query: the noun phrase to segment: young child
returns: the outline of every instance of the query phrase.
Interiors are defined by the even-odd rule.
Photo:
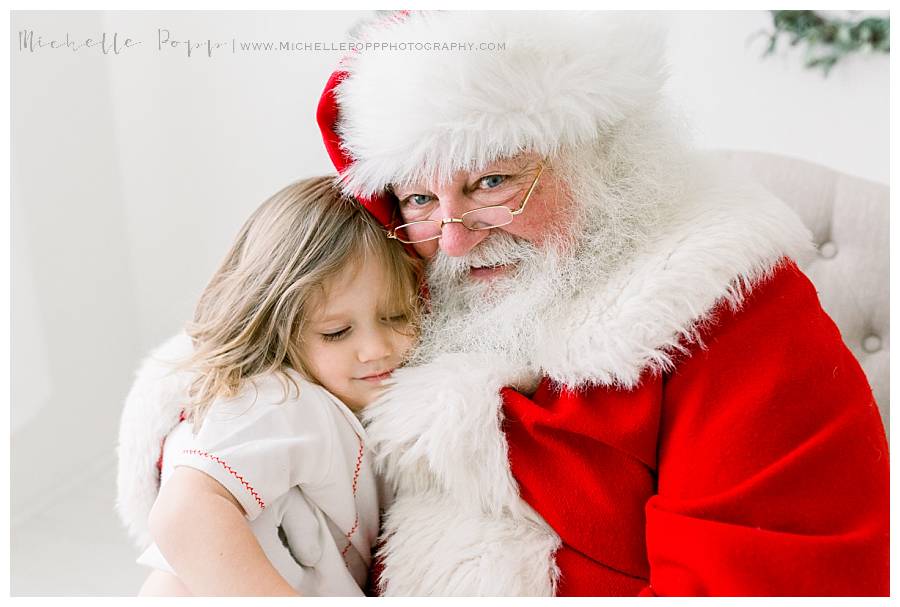
[[[141,509],[133,507],[148,491],[134,482],[135,469],[146,471],[147,457],[136,456],[128,437],[148,430],[139,428],[141,415],[157,428],[166,425],[181,396],[180,422],[166,434],[160,462],[161,487],[149,514],[149,533],[153,541],[138,561],[155,568],[140,591],[144,595],[362,595],[379,526],[378,492],[364,444],[364,431],[354,414],[374,399],[412,345],[418,307],[418,266],[355,201],[340,196],[331,178],[312,178],[292,184],[265,202],[243,226],[233,247],[203,293],[188,329],[190,356],[173,373],[161,371],[159,356],[142,372],[127,401],[120,436],[119,510],[135,532],[140,530]]]

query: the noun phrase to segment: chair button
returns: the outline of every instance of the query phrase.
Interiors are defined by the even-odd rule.
[[[864,351],[868,353],[874,353],[880,350],[882,346],[881,338],[876,335],[868,335],[863,341],[862,346]]]
[[[837,253],[837,247],[834,242],[828,241],[821,245],[819,249],[819,253],[823,258],[830,259],[834,257]]]

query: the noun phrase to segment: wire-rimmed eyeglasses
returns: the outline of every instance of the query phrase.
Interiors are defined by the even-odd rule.
[[[514,210],[503,204],[494,204],[473,209],[464,213],[458,218],[451,217],[438,220],[416,221],[400,225],[387,233],[388,238],[395,239],[406,244],[415,244],[440,238],[444,225],[451,223],[459,223],[468,229],[474,231],[491,229],[504,226],[512,223],[514,217],[523,213],[530,198],[544,170],[544,165],[540,164],[536,175],[519,206]]]

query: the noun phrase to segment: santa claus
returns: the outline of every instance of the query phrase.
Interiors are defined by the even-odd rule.
[[[601,13],[402,13],[358,29],[355,51],[329,80],[317,113],[326,145],[346,187],[398,238],[426,260],[430,311],[422,321],[422,342],[409,366],[396,372],[391,390],[365,413],[370,442],[394,494],[383,521],[379,588],[387,595],[886,595],[888,591],[888,456],[884,431],[866,379],[797,263],[810,249],[810,234],[783,203],[687,149],[659,93],[665,80],[660,32],[639,18]]]

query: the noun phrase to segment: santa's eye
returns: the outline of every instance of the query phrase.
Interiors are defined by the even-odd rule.
[[[405,197],[401,202],[402,206],[410,208],[419,208],[427,206],[432,203],[434,199],[432,196],[420,194],[413,194]]]
[[[492,189],[497,187],[501,185],[506,181],[507,177],[504,175],[488,175],[478,180],[478,187],[486,189]]]

